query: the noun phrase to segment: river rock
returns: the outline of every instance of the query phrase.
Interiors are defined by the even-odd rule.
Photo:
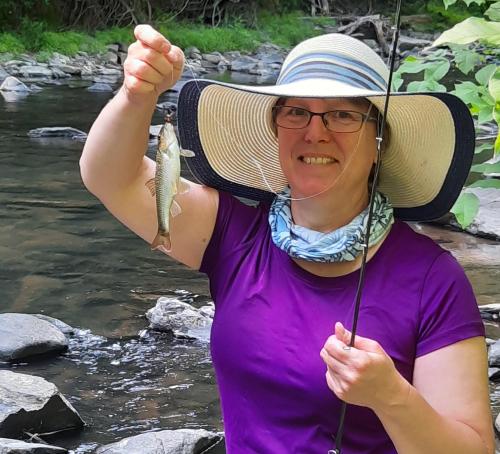
[[[500,340],[498,340],[488,348],[488,362],[490,367],[500,367]]]
[[[260,46],[259,47],[256,52],[256,58],[264,64],[278,64],[281,66],[284,61],[286,55],[286,51],[278,46],[270,43],[267,43]]]
[[[97,73],[98,73],[102,75],[113,76],[122,76],[122,71],[119,69],[103,67],[99,68],[98,67]]]
[[[83,70],[79,67],[74,66],[69,64],[62,64],[58,65],[54,65],[52,68],[51,66],[52,71],[57,70],[69,75],[73,76],[77,76],[81,75],[82,71]]]
[[[414,50],[417,48],[423,48],[432,45],[432,40],[423,39],[402,35],[400,35],[398,45],[400,52],[408,51],[410,50]]]
[[[9,78],[9,72],[8,74],[2,66],[0,66],[0,82],[4,81],[8,76]]]
[[[257,66],[259,62],[257,59],[249,56],[240,56],[240,57],[232,61],[231,62],[231,71],[245,72],[249,72],[249,71]]]
[[[191,305],[176,298],[164,297],[160,297],[157,301],[156,306],[147,311],[146,316],[150,323],[150,328],[154,330],[172,332],[176,337],[196,339],[204,341],[209,341],[213,315],[211,316],[207,308],[198,309]]]
[[[0,438],[0,454],[58,454],[67,453],[68,451],[63,448],[45,444],[39,443],[30,443],[18,440],[6,438]]]
[[[33,129],[28,132],[28,136],[32,138],[50,138],[59,137],[82,140],[88,137],[86,133],[78,129],[71,127],[44,127],[40,128]]]
[[[165,430],[145,433],[135,436],[126,438],[118,442],[106,445],[97,449],[96,454],[134,454],[138,453],[145,454],[225,454],[224,439],[222,435],[207,431],[203,429],[179,429],[177,430]]]
[[[500,379],[500,368],[496,367],[492,367],[494,368],[488,368],[488,376],[490,381],[499,381]]]
[[[0,370],[0,418],[0,437],[13,438],[19,438],[23,436],[25,431],[36,434],[52,432],[80,428],[84,426],[84,422],[73,407],[59,391],[55,385],[40,377],[17,373],[6,370]]]
[[[97,92],[111,92],[114,90],[113,89],[110,84],[104,83],[94,83],[94,84],[88,87],[87,89],[88,91]]]
[[[62,352],[68,348],[68,343],[65,335],[51,324],[32,315],[15,313],[5,313],[0,315],[0,360],[7,361],[16,360],[39,354],[54,353]]]
[[[25,84],[15,77],[11,76],[8,76],[2,83],[0,86],[0,91],[26,92],[30,92],[31,90]]]
[[[202,54],[202,59],[214,65],[218,65],[219,62],[224,58],[220,52],[214,52],[210,53]]]
[[[185,58],[187,58],[195,60],[200,60],[202,59],[202,55],[201,51],[197,48],[193,46],[192,47],[188,47],[184,52]]]
[[[46,321],[58,329],[64,334],[67,335],[71,335],[75,334],[75,329],[70,326],[62,321],[58,319],[42,314],[32,314],[36,317],[42,320]]]
[[[37,77],[41,77],[52,78],[52,70],[47,67],[47,66],[39,64],[34,66],[29,65],[23,66],[18,69],[17,74],[19,74],[26,78]]]
[[[496,239],[500,239],[500,190],[493,188],[468,188],[467,191],[476,195],[479,199],[479,210],[473,222],[466,230],[472,234],[490,237]]]

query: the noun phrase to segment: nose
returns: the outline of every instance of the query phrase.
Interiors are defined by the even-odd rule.
[[[319,115],[312,116],[309,124],[306,128],[304,137],[307,142],[315,143],[328,142],[331,140],[331,136],[332,134],[326,127],[321,116]]]

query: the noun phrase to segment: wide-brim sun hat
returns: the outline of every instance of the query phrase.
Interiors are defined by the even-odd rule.
[[[326,34],[306,40],[295,47],[286,57],[275,85],[269,86],[239,85],[200,79],[188,81],[180,91],[178,103],[178,124],[181,146],[194,152],[196,156],[186,160],[188,167],[198,181],[208,186],[245,198],[262,201],[270,201],[288,184],[279,164],[277,139],[272,119],[272,108],[279,98],[343,98],[366,98],[382,113],[384,108],[389,72],[383,60],[363,42],[349,36],[340,34]],[[436,219],[447,213],[459,195],[470,170],[475,146],[474,124],[468,108],[458,97],[447,93],[406,93],[392,93],[386,120],[390,131],[390,139],[383,150],[378,190],[387,195],[393,206],[395,216],[401,220],[422,221]]]

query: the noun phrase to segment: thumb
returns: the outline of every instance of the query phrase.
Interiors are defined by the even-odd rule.
[[[357,335],[355,337],[354,346],[356,349],[368,352],[375,353],[383,353],[384,351],[378,342],[374,340],[364,337]],[[335,334],[338,339],[343,342],[347,345],[350,345],[352,334],[350,331],[345,328],[341,322],[337,322],[335,325]]]

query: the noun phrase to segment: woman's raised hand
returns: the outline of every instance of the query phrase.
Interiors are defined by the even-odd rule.
[[[356,335],[354,346],[349,348],[351,333],[342,326],[338,321],[335,326],[335,334],[328,338],[320,354],[327,366],[326,378],[329,388],[336,394],[338,398],[352,404],[368,407],[375,411],[384,409],[388,406],[404,403],[408,395],[410,385],[398,372],[392,360],[376,341]]]
[[[135,96],[155,94],[157,96],[173,86],[181,76],[184,64],[184,55],[181,49],[173,45],[160,33],[148,25],[138,25],[134,31],[136,41],[129,46],[127,58],[124,63],[124,80],[123,84],[128,95]]]

